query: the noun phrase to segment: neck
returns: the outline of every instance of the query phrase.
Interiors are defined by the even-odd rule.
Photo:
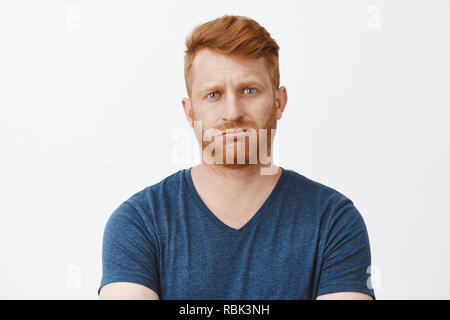
[[[243,199],[258,194],[270,185],[274,185],[281,174],[280,168],[271,163],[265,166],[252,164],[248,165],[233,166],[225,165],[210,165],[202,163],[192,168],[191,174],[193,181],[199,186],[203,186],[203,188],[213,195],[223,198]],[[272,174],[261,174],[264,169]]]

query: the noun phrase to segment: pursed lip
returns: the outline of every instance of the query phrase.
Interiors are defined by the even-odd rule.
[[[227,129],[221,133],[223,134],[221,135],[229,134],[233,134],[241,132],[246,132],[247,130],[247,128],[234,128],[232,129]]]

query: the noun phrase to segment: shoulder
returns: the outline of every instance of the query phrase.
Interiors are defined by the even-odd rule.
[[[305,176],[293,170],[284,169],[288,172],[287,187],[287,192],[291,200],[298,200],[311,206],[319,208],[333,204],[351,201],[349,198],[339,191],[329,186]]]
[[[287,201],[293,201],[301,213],[309,213],[314,220],[321,224],[322,227],[331,225],[337,220],[353,221],[362,220],[361,215],[350,198],[334,188],[314,180],[292,170],[287,170],[288,176],[285,195]]]
[[[298,213],[300,212],[299,216],[303,217],[306,215],[314,224],[318,228],[320,237],[322,241],[333,239],[337,241],[339,239],[356,237],[355,235],[367,234],[366,224],[362,215],[350,198],[339,191],[329,186],[306,177],[294,171],[290,170],[288,187],[291,194],[290,199],[294,199]]]
[[[152,209],[155,204],[167,201],[171,201],[175,197],[180,194],[181,190],[183,186],[183,181],[185,174],[186,169],[182,169],[170,175],[156,183],[145,188],[135,193],[126,200],[125,202],[129,203],[137,208],[137,210],[142,210],[147,211]]]
[[[180,194],[180,190],[182,187],[184,173],[185,169],[176,172],[159,181],[136,192],[121,202],[119,206],[114,211],[109,218],[110,224],[114,222],[117,224],[133,224],[141,226],[145,226],[150,229],[154,229],[156,224],[156,213],[161,212],[162,207],[174,202],[175,197]]]

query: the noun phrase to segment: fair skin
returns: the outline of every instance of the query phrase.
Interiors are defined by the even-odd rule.
[[[245,127],[270,129],[276,127],[276,121],[280,119],[287,103],[287,92],[285,87],[273,89],[263,58],[253,59],[226,56],[205,48],[196,53],[192,70],[191,97],[182,99],[182,106],[189,124],[194,128],[194,121],[201,121],[203,129],[216,128],[222,131],[229,128]],[[273,164],[249,163],[239,165],[219,164],[207,164],[203,162],[192,168],[191,175],[195,188],[207,207],[226,225],[237,230],[247,223],[263,204],[275,186],[281,174],[281,169]],[[143,299],[158,300],[159,296],[151,289],[139,284],[124,282],[115,282],[104,286],[100,292],[100,299]],[[372,299],[369,295],[357,292],[339,292],[318,296],[316,300],[359,300]],[[246,142],[232,140],[225,143],[225,152],[234,152],[233,147],[237,144]],[[274,167],[273,174],[261,174],[260,168]],[[257,149],[249,152],[258,152]]]
[[[106,285],[102,287],[99,296],[99,300],[159,300],[159,296],[156,292],[149,288],[140,284],[128,282],[114,282]]]
[[[191,98],[182,98],[182,104],[187,119],[192,128],[194,120],[201,121],[204,131],[210,128],[216,128],[222,131],[228,128],[247,127],[258,129],[272,128],[281,117],[287,102],[287,95],[286,88],[282,87],[274,92],[263,58],[255,59],[248,59],[226,56],[206,48],[199,51],[194,59],[192,71],[192,93]],[[232,228],[237,229],[246,224],[261,206],[272,190],[281,175],[281,170],[275,165],[272,175],[260,175],[262,167],[268,168],[271,164],[259,164],[234,165],[224,164],[210,165],[203,162],[192,168],[191,175],[195,187],[206,206],[225,224]],[[234,145],[245,143],[245,141],[225,141],[225,153],[232,153],[234,157],[234,163],[238,163],[234,151]],[[257,153],[258,149],[249,151]]]

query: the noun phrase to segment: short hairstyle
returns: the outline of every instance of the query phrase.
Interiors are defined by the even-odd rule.
[[[203,48],[208,48],[222,54],[239,56],[246,58],[256,58],[264,57],[265,64],[274,90],[278,88],[280,83],[279,63],[278,59],[279,55],[279,47],[268,31],[254,20],[245,16],[229,15],[225,15],[197,26],[193,30],[186,38],[186,47],[184,61],[184,73],[186,88],[190,98],[192,95],[192,66],[196,53]]]

